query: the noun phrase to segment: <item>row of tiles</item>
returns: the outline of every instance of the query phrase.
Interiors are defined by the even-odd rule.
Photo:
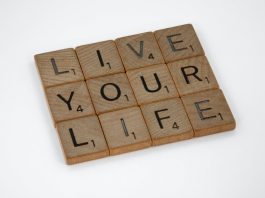
[[[135,35],[119,38],[114,41],[110,40],[92,44],[77,47],[76,49],[66,49],[35,55],[35,59],[43,84],[45,88],[62,84],[98,77],[118,73],[152,65],[167,63],[200,55],[204,55],[204,52],[192,25],[188,24],[186,25],[178,26],[152,32],[143,33]]]
[[[128,71],[125,73],[121,73],[90,79],[85,82],[83,81],[77,82],[51,87],[45,90],[55,124],[57,122],[93,114],[99,114],[132,106],[145,104],[157,101],[186,95],[212,89],[218,88],[218,84],[210,66],[205,56],[199,56],[171,63],[167,65],[163,64],[155,65]]]
[[[193,137],[206,135],[224,131],[230,130],[235,128],[235,121],[223,94],[220,89],[215,89],[185,96],[181,98],[174,98],[148,104],[128,108],[116,111],[105,113],[98,116],[94,115],[70,120],[57,123],[57,128],[66,159],[67,163],[72,164],[103,157],[141,149],[154,145],[158,145],[192,138]]]

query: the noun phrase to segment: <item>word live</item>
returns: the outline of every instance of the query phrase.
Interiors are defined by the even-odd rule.
[[[53,120],[59,135],[62,147],[68,164],[72,164],[141,149],[156,145],[164,144],[234,129],[236,124],[222,91],[220,89],[214,74],[192,25],[188,24],[170,28],[138,34],[92,44],[35,55],[35,60],[46,95]]]

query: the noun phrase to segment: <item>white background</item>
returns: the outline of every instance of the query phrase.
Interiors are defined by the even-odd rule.
[[[173,197],[234,198],[265,197],[265,132],[264,128],[265,76],[265,1],[228,0],[224,1],[171,1],[167,0],[155,1],[134,0],[130,1],[81,1],[53,0],[47,1],[26,0],[20,1],[0,0],[0,194],[1,198],[93,197],[120,197],[124,198],[149,197],[155,198]],[[56,132],[53,127],[33,58],[34,54],[96,42],[128,35],[179,25],[192,22],[199,37],[219,83],[222,88],[237,122],[237,128],[233,131],[152,148],[71,166],[65,164]]]

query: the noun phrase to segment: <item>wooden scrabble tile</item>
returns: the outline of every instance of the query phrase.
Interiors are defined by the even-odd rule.
[[[52,86],[73,82],[84,80],[83,74],[74,50],[69,48],[70,49],[66,49],[35,55],[35,60],[41,79],[42,79],[42,83],[45,88]]]
[[[95,159],[101,158],[109,155],[109,151],[97,116],[89,116],[85,117],[57,123],[57,129],[60,139],[62,147],[64,151],[65,157],[68,164],[73,164],[90,160]]]
[[[126,74],[122,73],[118,74],[117,74],[101,77],[88,80],[87,83],[91,96],[95,109],[97,113],[98,114],[123,108],[137,105],[137,103],[132,90],[131,88],[128,80]]]
[[[193,130],[191,126],[190,122],[184,109],[184,107],[180,98],[175,98],[171,99],[158,102],[147,104],[141,106],[142,112],[151,135],[153,145],[158,145],[182,140],[189,139],[193,137]]]
[[[137,150],[151,146],[151,141],[149,133],[139,107],[131,107],[133,108],[122,109],[122,110],[106,113],[99,115],[99,117],[106,139],[110,151],[110,155],[113,155],[131,151]]]
[[[80,46],[76,48],[76,52],[86,79],[102,76],[107,75],[123,72],[124,72],[124,68],[119,54],[114,41],[110,40],[102,42],[86,45]]]
[[[193,27],[191,24],[185,24],[187,25],[183,25],[165,29],[155,31],[155,36],[157,40],[161,50],[164,58],[166,62],[167,63],[178,60],[191,57],[200,55],[204,55],[204,52],[202,47],[197,36]]]
[[[49,88],[46,90],[46,94],[52,115],[55,123],[57,122],[84,116],[95,114],[94,110],[85,82],[74,82],[76,83],[72,83],[53,87]]]
[[[192,126],[194,130],[195,136],[201,136],[215,133],[234,129],[236,125],[234,118],[232,114],[224,96],[221,90],[215,89],[216,90],[211,90],[197,93],[189,95],[182,97],[183,102],[189,118],[191,122]]]
[[[181,96],[193,93],[217,88],[219,87],[213,72],[209,63],[208,62],[207,58],[204,56],[198,56],[191,58],[182,60],[171,63],[168,64],[168,66],[179,93]]]
[[[124,37],[116,39],[116,43],[120,54],[124,65],[126,70],[136,69],[136,68],[163,63],[164,63],[163,57],[160,50],[153,33],[151,32],[146,32],[148,33],[143,33],[135,35],[129,36]]]
[[[138,104],[142,104],[160,100],[179,96],[171,76],[166,65],[164,64],[159,64],[161,65],[149,66],[151,67],[142,68],[135,70],[128,71],[127,74],[132,87],[136,97]]]

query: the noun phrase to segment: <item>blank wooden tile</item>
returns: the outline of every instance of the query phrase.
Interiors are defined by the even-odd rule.
[[[52,116],[53,116],[54,122],[57,122],[89,115],[95,114],[94,110],[85,82],[74,82],[76,83],[72,83],[53,87],[47,89],[46,92],[47,97],[51,112]]]
[[[48,87],[73,82],[84,80],[84,79],[81,68],[78,61],[75,51],[73,49],[69,48],[70,49],[66,49],[35,55],[35,60],[42,82],[43,86],[47,88]]]
[[[127,72],[128,77],[134,92],[138,103],[141,104],[147,103],[164,99],[175,97],[179,96],[178,95],[177,91],[171,76],[166,65],[164,64],[159,64],[161,65],[157,65],[130,71]]]
[[[151,141],[149,133],[139,107],[133,107],[117,111],[106,113],[99,115],[99,117],[106,139],[108,146],[110,150],[110,155],[113,155],[131,151],[137,150],[151,146]]]
[[[116,43],[120,54],[124,65],[126,70],[136,69],[137,68],[146,66],[151,65],[159,64],[164,62],[162,55],[155,38],[153,33],[151,32],[146,32],[148,33],[143,33],[135,35],[129,36],[124,37],[116,39]]]
[[[167,63],[178,60],[191,57],[200,55],[204,55],[204,52],[202,47],[197,36],[193,27],[191,24],[185,24],[187,25],[183,25],[165,29],[155,31],[155,36],[157,40],[161,50],[164,58],[166,62]]]
[[[211,90],[197,93],[189,95],[182,97],[183,102],[189,118],[190,120],[196,136],[201,136],[215,133],[234,129],[236,124],[232,114],[224,96],[221,90],[217,89],[215,90]]]
[[[110,40],[106,41],[87,45],[80,46],[76,48],[76,52],[79,60],[86,79],[93,78],[101,76],[124,72],[124,68],[119,54],[114,41]]]
[[[209,63],[208,62],[207,58],[204,56],[197,56],[199,57],[195,57],[178,61],[171,63],[168,64],[168,66],[179,93],[181,96],[193,93],[217,88],[219,87],[213,72]]]
[[[142,112],[152,138],[153,145],[158,145],[182,140],[189,139],[193,137],[193,130],[191,126],[190,122],[184,109],[184,107],[180,98],[176,98],[143,105],[141,106]]]
[[[94,159],[105,157],[109,155],[109,151],[97,116],[90,116],[57,123],[57,128],[63,150],[64,150],[65,157],[68,164],[73,164],[82,162]]]
[[[95,109],[97,113],[98,114],[123,108],[137,105],[137,103],[132,90],[131,88],[128,80],[126,74],[122,73],[118,74],[117,74],[101,77],[88,80],[87,83],[91,96]]]

